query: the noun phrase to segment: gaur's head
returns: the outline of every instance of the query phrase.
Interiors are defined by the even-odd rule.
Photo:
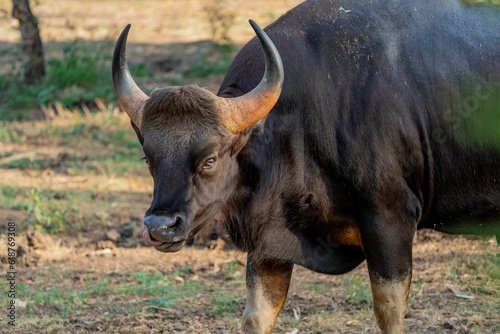
[[[143,230],[143,236],[146,242],[161,251],[170,252],[179,250],[188,238],[202,228],[204,223],[212,218],[234,189],[237,183],[238,167],[236,156],[247,140],[253,126],[267,115],[279,98],[283,81],[283,68],[279,53],[265,32],[252,21],[250,21],[264,50],[266,70],[261,82],[251,91],[239,97],[219,97],[207,90],[193,85],[161,88],[154,90],[149,97],[136,85],[130,74],[126,59],[126,42],[130,25],[123,30],[116,44],[113,59],[113,80],[116,93],[121,106],[131,119],[132,124],[143,147],[147,164],[154,181],[153,201],[145,214]]]

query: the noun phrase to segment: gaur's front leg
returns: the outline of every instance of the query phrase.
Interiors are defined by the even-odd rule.
[[[247,261],[246,279],[247,289],[247,298],[246,307],[243,314],[243,323],[242,328],[244,334],[267,334],[272,332],[276,319],[284,304],[287,295],[293,268],[293,264],[285,262],[258,258],[249,253]]]
[[[404,333],[404,318],[407,306],[412,267],[412,243],[416,225],[413,222],[389,219],[376,219],[361,229],[362,242],[368,266],[373,298],[373,306],[378,325],[384,334],[399,334]]]

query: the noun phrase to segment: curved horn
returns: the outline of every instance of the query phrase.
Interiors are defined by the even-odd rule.
[[[222,119],[225,126],[234,133],[239,132],[253,125],[268,114],[277,102],[281,92],[284,78],[284,73],[282,61],[278,51],[273,43],[268,36],[253,20],[249,20],[250,23],[261,43],[265,58],[265,73],[260,83],[253,90],[242,96],[234,98],[218,98],[219,105],[222,111]]]
[[[131,25],[129,23],[123,30],[118,39],[114,51],[112,65],[112,73],[114,88],[120,104],[121,106],[131,119],[134,124],[138,127],[140,126],[142,115],[142,107],[148,96],[137,86],[132,77],[129,70],[126,57],[126,42]]]

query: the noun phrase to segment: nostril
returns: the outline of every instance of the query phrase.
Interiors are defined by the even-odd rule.
[[[180,225],[183,223],[183,220],[181,216],[176,216],[174,224],[173,223],[172,227]]]
[[[177,230],[182,224],[183,220],[181,217],[177,216],[176,215],[175,219],[172,219],[167,222],[160,227],[159,226],[159,230],[169,231],[173,232]]]
[[[156,231],[164,230],[162,231],[171,230],[179,227],[183,224],[184,220],[181,215],[170,216],[166,215],[151,215],[144,218],[144,222],[145,226],[149,229],[149,231],[153,233]]]

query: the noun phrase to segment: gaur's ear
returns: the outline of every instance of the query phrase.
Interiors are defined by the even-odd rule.
[[[266,117],[265,117],[251,127],[237,134],[237,136],[231,149],[231,156],[233,156],[237,154],[246,144],[249,138],[252,134],[256,134],[258,135],[262,133],[264,129],[264,126]]]
[[[141,133],[139,128],[137,127],[133,121],[131,121],[131,124],[141,144],[142,145],[143,145],[144,139]]]
[[[246,144],[250,135],[251,135],[252,131],[248,131],[251,129],[247,129],[246,131],[241,132],[237,134],[234,142],[231,148],[231,156],[237,155]]]

